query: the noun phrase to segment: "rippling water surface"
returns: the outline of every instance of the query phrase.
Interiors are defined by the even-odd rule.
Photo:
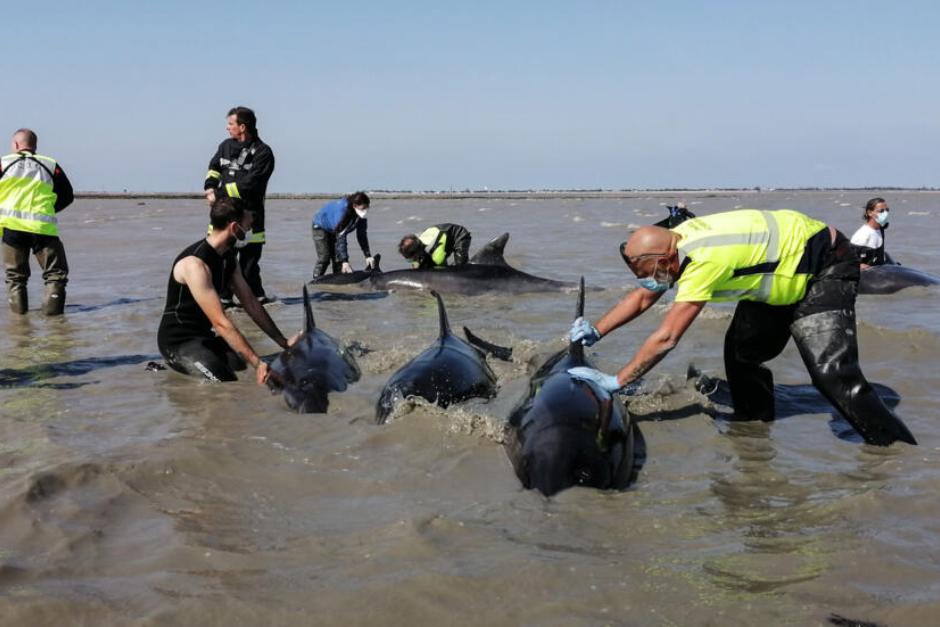
[[[922,288],[859,300],[860,349],[867,377],[884,386],[921,445],[878,448],[856,443],[813,391],[793,344],[774,362],[781,419],[773,424],[733,424],[714,418],[718,408],[685,380],[689,363],[711,376],[722,377],[722,338],[733,308],[711,305],[630,402],[646,441],[648,457],[635,486],[622,494],[574,488],[551,499],[521,489],[501,446],[506,417],[524,394],[528,377],[545,357],[561,347],[575,305],[572,294],[446,296],[451,322],[514,349],[513,363],[493,363],[501,389],[494,401],[467,403],[446,411],[422,403],[381,428],[373,424],[375,400],[388,377],[437,336],[434,300],[417,292],[360,300],[316,299],[317,325],[342,341],[362,344],[362,380],[332,399],[327,415],[297,415],[251,380],[209,386],[168,371],[150,372],[169,268],[176,253],[204,233],[207,211],[200,201],[81,200],[60,216],[72,273],[65,318],[0,314],[0,613],[5,624],[457,624],[822,625],[831,612],[890,625],[934,624],[940,608],[940,470],[938,289]],[[633,286],[616,248],[630,227],[661,219],[674,196],[639,195],[621,198],[417,200],[374,200],[369,235],[387,270],[401,266],[394,249],[400,235],[438,221],[460,222],[473,230],[474,248],[509,230],[508,260],[532,274],[605,288],[588,294],[587,313],[596,318]],[[299,330],[304,314],[296,300],[315,260],[308,222],[319,202],[270,201],[263,274],[268,290],[287,300],[268,309],[285,332]],[[940,210],[940,193],[887,193],[892,212],[888,251],[906,264],[940,275],[940,252],[934,244]],[[691,210],[701,214],[740,207],[797,208],[853,233],[868,194],[833,192],[686,195]],[[602,368],[618,368],[657,324],[665,308],[658,307],[591,349]],[[241,313],[234,316],[261,353],[277,350]],[[30,294],[34,310],[41,298],[41,277],[34,271]],[[351,240],[354,265],[362,259]]]

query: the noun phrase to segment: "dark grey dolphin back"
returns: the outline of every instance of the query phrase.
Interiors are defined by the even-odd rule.
[[[305,317],[304,332],[292,346],[281,352],[271,365],[272,369],[279,374],[282,394],[289,407],[301,413],[322,413],[327,411],[329,404],[328,393],[343,391],[352,383],[360,378],[360,370],[352,354],[341,348],[334,338],[316,327],[307,286],[303,286]]]

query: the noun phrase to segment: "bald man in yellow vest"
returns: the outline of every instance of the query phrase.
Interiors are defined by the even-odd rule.
[[[762,363],[779,355],[792,335],[815,385],[869,444],[886,445],[899,441],[917,444],[909,430],[882,402],[859,368],[855,316],[859,262],[848,240],[833,227],[792,210],[764,211],[745,209],[691,219],[671,229],[653,226],[639,228],[621,247],[621,256],[641,284],[592,325],[580,317],[572,326],[570,339],[590,345],[646,311],[672,286],[678,287],[675,299],[657,330],[648,337],[633,358],[614,376],[588,368],[573,368],[569,373],[611,393],[644,375],[671,351],[708,302],[739,301],[724,343],[725,369],[737,418],[774,420],[773,375]]]
[[[63,245],[58,236],[57,213],[73,202],[73,192],[71,184],[56,160],[36,153],[38,141],[36,134],[31,129],[19,129],[14,133],[11,143],[11,153],[0,158],[0,226],[2,230],[2,249],[10,309],[17,314],[25,314],[28,310],[27,282],[30,275],[29,256],[31,250],[42,268],[45,285],[44,312],[48,315],[63,314],[65,303],[65,288],[68,278],[68,267]]]

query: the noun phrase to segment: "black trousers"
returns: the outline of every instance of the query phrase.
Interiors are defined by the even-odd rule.
[[[740,301],[725,337],[724,350],[725,368],[736,416],[743,419],[771,421],[775,416],[772,372],[762,364],[780,354],[792,335],[815,386],[869,444],[888,445],[897,440],[917,444],[906,426],[885,406],[863,374],[858,362],[855,304],[859,275],[858,259],[853,256],[840,259],[833,254],[810,283],[803,299],[795,305],[776,306],[750,301]]]
[[[260,259],[262,255],[264,244],[258,243],[252,243],[236,250],[237,261],[244,277],[254,296],[262,298],[266,295],[262,285],[260,270]],[[224,299],[231,299],[233,295],[226,284],[220,297]]]
[[[312,228],[312,236],[317,256],[317,260],[314,266],[313,274],[313,278],[316,279],[324,275],[328,266],[332,266],[332,273],[341,273],[342,264],[336,258],[336,235],[329,231],[318,228]]]

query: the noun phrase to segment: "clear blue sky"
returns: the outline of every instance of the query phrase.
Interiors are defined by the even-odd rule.
[[[40,150],[59,159],[80,190],[188,191],[200,189],[208,161],[224,134],[225,112],[237,103],[257,111],[261,136],[275,149],[277,167],[269,189],[274,192],[343,192],[357,189],[590,188],[750,186],[940,186],[940,3],[932,1],[705,1],[361,2],[91,2],[8,3],[3,10],[4,44],[0,129],[4,146],[15,127],[30,126],[40,134]]]

